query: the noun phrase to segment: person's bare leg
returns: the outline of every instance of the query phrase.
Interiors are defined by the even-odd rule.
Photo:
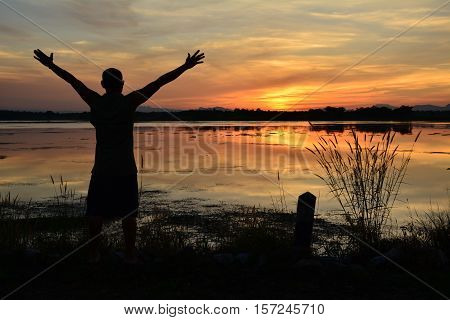
[[[135,246],[136,238],[136,232],[137,228],[136,217],[128,217],[122,220],[122,224],[124,236],[125,248],[125,261],[131,263],[137,262],[137,251]]]
[[[88,218],[89,230],[89,239],[93,239],[91,243],[90,244],[89,261],[94,263],[99,261],[100,257],[99,248],[101,240],[101,236],[99,235],[102,231],[103,219],[101,216],[91,216]]]

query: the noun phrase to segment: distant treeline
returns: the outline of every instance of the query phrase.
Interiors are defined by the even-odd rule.
[[[377,107],[373,107],[361,108],[349,110],[341,107],[328,107],[321,109],[312,109],[304,111],[266,111],[258,109],[254,110],[242,109],[236,109],[227,111],[219,110],[191,110],[172,112],[161,111],[157,112],[136,112],[135,117],[136,121],[247,121],[342,121],[441,121],[450,121],[450,111],[413,111],[411,107],[404,106],[393,109],[385,107]],[[75,121],[89,121],[89,112],[73,113],[59,113],[50,111],[42,112],[20,111],[0,110],[0,120],[7,121]]]

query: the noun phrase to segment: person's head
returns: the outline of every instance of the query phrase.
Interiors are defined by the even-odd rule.
[[[102,77],[101,85],[106,91],[107,92],[117,92],[121,93],[123,88],[124,83],[122,74],[118,69],[112,68],[108,68],[103,72]]]

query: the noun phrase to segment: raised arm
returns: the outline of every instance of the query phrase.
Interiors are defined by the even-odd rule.
[[[130,103],[137,108],[138,106],[146,101],[163,86],[171,82],[176,79],[182,74],[186,71],[204,62],[203,60],[205,56],[204,53],[200,53],[200,50],[197,50],[192,56],[188,53],[185,63],[179,67],[161,76],[156,80],[148,84],[144,87],[142,89],[134,91],[127,95],[127,98],[130,99]]]
[[[95,98],[99,96],[96,92],[90,89],[74,76],[72,74],[56,65],[53,61],[53,52],[48,56],[37,48],[34,52],[34,58],[54,72],[55,74],[70,84],[77,92],[84,101],[90,106]]]

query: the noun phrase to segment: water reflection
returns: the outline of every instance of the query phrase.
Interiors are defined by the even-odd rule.
[[[320,124],[314,123],[311,128],[311,131],[324,131],[327,133],[342,133],[349,130],[355,130],[359,132],[372,133],[384,133],[390,131],[402,134],[412,134],[413,127],[412,123],[381,123],[383,124],[375,123],[357,123],[325,124]]]
[[[273,198],[279,195],[278,172],[287,195],[287,204],[294,208],[297,195],[308,190],[319,196],[320,212],[337,208],[323,184],[315,175],[319,169],[310,153],[306,151],[320,136],[335,134],[338,139],[347,140],[351,129],[356,130],[359,134],[378,135],[390,130],[397,132],[397,141],[404,152],[409,149],[416,134],[422,130],[422,136],[416,145],[400,198],[404,202],[397,205],[394,216],[401,219],[408,215],[408,205],[419,211],[428,209],[431,202],[445,205],[448,201],[449,161],[450,147],[448,137],[450,133],[450,123],[382,123],[364,122],[342,123],[318,122],[311,127],[307,122],[279,122],[264,126],[259,122],[197,122],[193,123],[137,123],[135,133],[135,150],[140,170],[140,178],[145,187],[152,190],[167,190],[166,196],[173,199],[197,197],[212,202],[222,201],[230,203],[271,206]],[[25,199],[50,197],[54,192],[49,177],[62,175],[71,188],[86,194],[90,171],[94,159],[95,139],[94,131],[88,123],[2,123],[0,128],[0,192],[10,191]]]

